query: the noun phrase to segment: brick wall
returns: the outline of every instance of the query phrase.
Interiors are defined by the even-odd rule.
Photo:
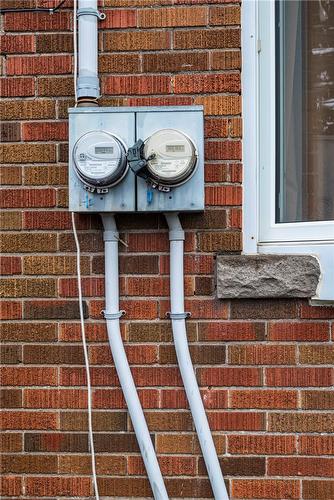
[[[186,233],[185,280],[187,309],[193,313],[188,325],[191,350],[217,448],[232,498],[241,499],[334,499],[333,469],[334,419],[329,410],[333,405],[331,362],[334,308],[311,308],[306,302],[293,300],[219,301],[214,298],[214,266],[216,253],[241,251],[241,189],[240,4],[222,0],[103,0],[108,17],[100,26],[100,66],[104,105],[203,104],[205,108],[206,158],[206,213],[182,217]],[[71,8],[69,0],[58,14],[6,14],[3,19],[2,55],[1,102],[3,157],[1,198],[3,299],[1,304],[2,374],[2,496],[7,497],[87,497],[92,494],[87,433],[86,394],[76,288],[74,244],[67,204],[67,108],[73,104]],[[171,498],[211,498],[211,492],[177,368],[169,323],[164,316],[168,308],[168,240],[165,223],[160,216],[119,216],[117,220],[127,247],[120,245],[122,307],[128,312],[121,324],[130,362]],[[149,497],[151,493],[109,352],[102,314],[104,290],[102,226],[98,217],[77,216],[82,250],[82,270],[94,396],[94,421],[100,491],[102,495],[125,497]],[[2,0],[2,7],[35,5],[35,0]],[[38,5],[55,5],[57,1],[39,0]]]

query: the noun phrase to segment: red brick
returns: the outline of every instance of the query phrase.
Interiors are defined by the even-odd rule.
[[[58,425],[58,418],[56,413],[44,412],[15,411],[14,411],[2,411],[0,416],[1,426],[2,430],[14,430],[18,429],[29,430],[35,429],[48,430],[57,429]]]
[[[0,191],[0,208],[25,208],[29,207],[33,208],[46,207],[51,207],[55,206],[56,198],[54,189],[8,189]]]
[[[196,94],[205,93],[240,92],[240,78],[239,74],[235,73],[207,74],[199,73],[201,74],[183,75],[176,75],[174,78],[174,93],[187,93]]]
[[[227,119],[217,118],[206,118],[204,123],[205,129],[205,137],[208,138],[216,138],[227,137],[228,135],[228,121]]]
[[[30,496],[44,497],[45,496],[53,497],[58,495],[71,497],[74,496],[79,496],[89,497],[92,493],[92,485],[91,478],[87,477],[64,477],[30,476],[26,478],[26,494]]]
[[[22,306],[21,302],[15,301],[6,301],[2,300],[0,303],[0,318],[1,320],[12,319],[21,319],[22,317]]]
[[[300,386],[304,387],[319,386],[331,386],[333,382],[333,372],[331,368],[290,368],[287,367],[283,368],[266,368],[266,382],[268,386],[285,386],[296,387]]]
[[[126,315],[132,319],[153,319],[157,318],[158,312],[158,307],[157,301],[151,300],[122,300],[121,303],[121,309],[126,310]],[[90,301],[90,315],[92,318],[101,319],[102,317],[101,312],[104,308],[104,301]]]
[[[153,345],[127,345],[126,350],[127,356],[131,364],[152,364],[157,362],[158,352],[157,346]],[[112,363],[112,357],[111,352],[108,345],[104,345],[102,346],[91,346],[89,350],[90,360],[91,365],[104,365]]]
[[[10,78],[6,77],[0,79],[0,96],[4,98],[5,97],[20,97],[35,96],[35,83],[33,78]]]
[[[151,94],[165,94],[170,92],[170,77],[162,75],[137,75],[133,76],[108,76],[103,78],[103,90],[105,94],[120,95],[133,95],[140,94],[144,95]]]
[[[268,336],[269,340],[280,341],[305,341],[309,342],[329,341],[329,324],[324,322],[293,322],[287,323],[285,322],[269,323]]]
[[[265,345],[257,345],[241,346],[235,345],[229,347],[229,364],[248,365],[290,365],[296,363],[296,350],[295,346]]]
[[[218,319],[216,318],[227,319],[227,304],[223,302],[218,300],[206,299],[186,299],[185,304],[185,310],[191,313],[192,319]],[[170,306],[168,301],[160,300],[160,317],[165,319],[167,312],[171,311],[170,310]]]
[[[211,140],[206,142],[205,147],[205,158],[208,160],[233,160],[240,160],[242,157],[242,150],[241,141],[237,140],[233,140],[215,141]]]
[[[0,433],[0,448],[2,451],[2,453],[14,453],[21,452],[22,450],[22,433],[13,433],[3,432],[5,433]]]
[[[269,479],[263,479],[245,480],[237,479],[232,481],[232,492],[233,498],[240,499],[238,498],[245,499],[253,498],[260,499],[276,499],[280,500],[285,498],[294,499],[300,499],[300,485],[299,481],[280,480],[278,479],[273,480]]]
[[[212,51],[211,70],[226,70],[241,69],[241,50],[225,50],[223,51]]]
[[[19,474],[30,473],[30,474],[35,473],[57,473],[58,469],[57,463],[58,461],[56,456],[34,455],[36,456],[20,455],[2,455],[2,461],[1,466],[2,472],[9,473],[15,473]]]
[[[118,10],[108,11],[106,19],[102,21],[100,25],[101,29],[120,28],[132,28],[136,27],[136,10],[128,10],[116,9]]]
[[[195,104],[200,104],[204,106],[204,115],[236,115],[240,114],[241,110],[241,100],[240,96],[232,95],[214,95],[210,96],[199,96],[195,98]],[[220,150],[220,154],[222,153]]]
[[[161,408],[188,408],[188,404],[187,400],[186,395],[183,389],[178,390],[174,388],[172,389],[163,389],[161,392],[161,400],[160,404]],[[227,407],[227,390],[220,390],[208,389],[206,390],[201,390],[201,394],[205,408],[210,409],[219,409]]]
[[[2,383],[5,387],[6,385],[13,386],[46,386],[48,385],[52,386],[57,385],[57,369],[49,367],[2,367],[1,370]]]
[[[93,398],[93,404],[94,408],[112,409],[123,409],[127,408],[123,393],[121,389],[98,389],[94,391]],[[138,390],[138,394],[142,407],[147,409],[150,408],[159,408],[159,391],[156,389],[142,389]]]
[[[190,8],[184,7],[174,8],[168,7],[170,8],[148,9],[139,10],[138,15],[138,26],[146,28],[149,27],[162,27],[187,26],[185,27],[194,26],[206,25],[207,21],[207,9],[203,7],[194,7]]]
[[[267,464],[267,471],[268,475],[279,476],[315,476],[332,477],[334,466],[334,459],[325,458],[295,457],[281,457],[277,458],[269,457]]]
[[[22,478],[13,476],[5,476],[3,475],[0,479],[0,495],[1,497],[12,496],[10,497],[17,495],[17,496],[21,496],[22,492]]]
[[[210,25],[240,25],[241,21],[240,16],[241,16],[240,7],[238,6],[232,6],[224,7],[218,6],[220,7],[212,7],[210,10]]]
[[[24,406],[27,408],[53,408],[57,409],[62,408],[87,408],[87,393],[86,389],[82,390],[76,389],[26,389],[24,392]]]
[[[163,456],[159,458],[159,464],[163,475],[170,476],[180,475],[184,476],[194,476],[196,472],[197,465],[195,457]],[[128,473],[131,475],[146,475],[144,463],[140,456],[128,456]]]
[[[230,431],[240,430],[241,431],[260,431],[265,429],[265,421],[263,413],[255,412],[250,413],[246,412],[212,412],[208,413],[208,418],[211,430],[215,431],[219,430]]]
[[[19,257],[9,257],[1,256],[0,259],[0,274],[3,275],[8,275],[21,274],[22,270],[21,262],[21,258]]]
[[[265,409],[286,408],[286,409],[297,408],[297,391],[285,391],[263,390],[252,391],[254,390],[236,391],[230,391],[230,406],[233,408],[261,408]]]
[[[11,35],[7,34],[0,37],[0,49],[1,53],[7,54],[18,53],[31,53],[35,52],[35,39],[34,35]]]
[[[240,186],[225,185],[227,186],[206,186],[205,191],[205,203],[210,206],[220,206],[237,205],[241,205],[242,201],[242,190]]]
[[[242,211],[241,209],[233,208],[230,210],[229,217],[229,227],[233,229],[242,229]]]
[[[40,56],[25,56],[23,57],[9,56],[7,60],[7,75],[34,75],[57,74],[69,74],[72,70],[72,59],[70,55],[50,55],[44,56],[38,55]]]
[[[229,179],[229,167],[227,164],[207,163],[205,165],[205,172],[204,170],[205,177],[205,181],[208,182],[227,182]]]
[[[199,340],[204,341],[243,341],[248,342],[246,341],[264,340],[265,328],[264,323],[256,322],[251,323],[239,322],[210,322],[208,323],[199,323]]]
[[[299,437],[299,452],[304,455],[334,455],[334,436],[325,435],[313,436],[308,436],[304,435]]]
[[[205,386],[256,386],[261,385],[261,371],[256,368],[235,368],[230,367],[222,368],[214,367],[212,368],[201,368],[197,369],[197,374],[200,385]]]
[[[24,140],[29,141],[45,141],[50,140],[54,141],[63,140],[67,140],[68,134],[68,126],[66,122],[34,122],[30,123],[22,123],[22,135]]]
[[[104,278],[90,278],[82,278],[81,282],[82,286],[82,290],[83,296],[88,297],[95,297],[104,296]],[[59,280],[59,297],[78,297],[78,284],[76,278],[64,278]]]
[[[69,342],[81,341],[81,331],[80,324],[76,323],[61,323],[59,327],[59,340]],[[87,340],[94,342],[106,341],[107,339],[106,325],[104,321],[103,323],[86,323],[85,328],[85,332]]]
[[[7,13],[5,17],[5,31],[29,31],[33,32],[46,31],[71,30],[71,15],[67,12],[59,12],[55,14],[30,12],[28,13],[21,12],[17,13]]]
[[[297,450],[296,437],[292,435],[278,436],[280,435],[260,435],[256,434],[250,435],[242,435],[230,435],[228,438],[228,452],[234,454],[244,454],[287,455],[295,453]]]
[[[334,307],[329,307],[311,306],[303,302],[301,306],[301,310],[300,314],[302,319],[334,319]]]

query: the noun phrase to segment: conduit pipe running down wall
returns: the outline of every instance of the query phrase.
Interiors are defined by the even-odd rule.
[[[184,249],[184,242],[185,236],[177,214],[175,213],[165,213],[166,218],[169,229],[170,251],[170,274],[171,316],[173,336],[178,363],[187,397],[202,451],[215,500],[229,500],[224,480],[211,433],[191,360],[187,338],[185,319],[188,316],[184,309],[184,271],[183,267]]]
[[[155,500],[168,500],[168,496],[165,487],[155,452],[141,405],[130,369],[121,336],[119,319],[122,314],[119,309],[119,282],[118,259],[118,247],[119,237],[114,217],[112,214],[102,215],[104,230],[105,254],[105,304],[106,309],[104,313],[107,324],[107,332],[115,366],[134,429],[151,486],[153,494]]]

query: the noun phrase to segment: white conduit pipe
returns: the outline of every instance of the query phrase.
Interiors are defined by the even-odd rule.
[[[184,242],[185,236],[177,214],[175,213],[165,213],[166,218],[169,229],[170,251],[170,284],[172,329],[177,358],[182,379],[199,440],[201,448],[215,500],[229,500],[228,495],[207,418],[194,371],[189,351],[185,322],[186,314],[184,310],[184,271],[183,267],[184,251]]]
[[[148,476],[151,486],[153,494],[155,500],[168,500],[168,497],[145,418],[130,369],[121,336],[119,319],[122,314],[119,309],[119,282],[118,259],[118,250],[119,236],[113,214],[102,215],[104,230],[105,254],[105,315],[110,346],[112,353],[115,366],[125,399]]]
[[[98,73],[98,33],[97,24],[99,19],[105,19],[105,14],[98,13],[97,4],[97,0],[79,0],[77,13],[78,19],[78,68],[77,91],[76,93],[78,98],[90,97],[95,99],[100,96],[100,91]]]

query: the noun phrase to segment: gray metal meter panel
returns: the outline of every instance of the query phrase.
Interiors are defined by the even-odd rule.
[[[136,126],[136,140],[141,139],[145,142],[144,152],[147,162],[147,173],[152,177],[149,183],[142,178],[137,176],[137,211],[141,212],[182,211],[204,211],[204,149],[203,110],[201,106],[178,107],[154,108],[137,111]]]
[[[135,212],[135,176],[128,167],[125,156],[127,149],[135,140],[135,113],[128,109],[124,111],[120,108],[100,108],[74,108],[69,110],[69,210],[76,212]]]

